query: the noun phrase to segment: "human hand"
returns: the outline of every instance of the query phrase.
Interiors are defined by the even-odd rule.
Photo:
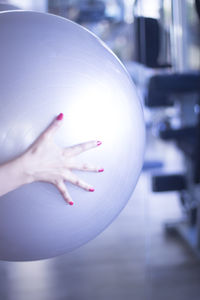
[[[59,129],[62,124],[63,114],[60,114],[50,125],[38,138],[22,156],[24,162],[25,170],[26,174],[29,178],[28,182],[33,182],[38,181],[47,182],[53,184],[59,191],[63,197],[66,202],[71,205],[74,203],[71,198],[67,189],[65,182],[69,182],[87,191],[93,192],[94,188],[93,187],[77,177],[72,171],[75,170],[99,172],[104,172],[103,168],[94,166],[87,164],[81,164],[75,160],[76,156],[83,152],[91,149],[101,145],[101,141],[91,141],[70,147],[66,148],[61,148],[56,145],[54,141],[54,137],[56,133]]]

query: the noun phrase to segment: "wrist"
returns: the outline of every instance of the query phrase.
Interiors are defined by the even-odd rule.
[[[26,171],[27,167],[26,159],[22,156],[21,156],[17,158],[7,162],[7,163],[1,165],[0,168],[0,183],[1,181],[0,190],[0,196],[4,195],[11,191],[15,190],[23,185],[33,182],[30,176],[29,177]]]
[[[31,174],[30,169],[30,159],[29,161],[28,157],[27,153],[26,153],[16,158],[14,162],[16,167],[16,170],[18,170],[18,178],[21,180],[22,184],[28,184],[33,182],[34,180],[33,176]]]

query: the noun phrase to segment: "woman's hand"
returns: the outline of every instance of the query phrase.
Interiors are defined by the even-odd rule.
[[[67,148],[61,148],[56,145],[54,141],[54,136],[55,134],[62,124],[63,114],[60,114],[29,148],[25,153],[15,160],[13,160],[13,167],[21,166],[23,170],[22,176],[24,183],[18,184],[15,188],[23,184],[39,181],[51,183],[59,190],[64,199],[68,204],[73,205],[73,202],[66,188],[65,182],[69,182],[87,191],[93,192],[95,188],[78,178],[72,171],[75,170],[99,172],[103,171],[102,167],[97,167],[87,164],[81,164],[75,161],[75,157],[83,152],[101,145],[101,142],[97,141],[92,141]],[[12,171],[12,162],[7,164]]]
[[[69,182],[87,191],[93,192],[94,188],[90,185],[78,178],[71,170],[91,171],[96,172],[101,172],[104,170],[102,168],[89,165],[90,164],[81,164],[75,161],[75,157],[83,152],[99,146],[102,143],[98,141],[92,141],[81,144],[67,148],[61,148],[56,145],[54,141],[54,136],[57,131],[62,124],[63,114],[60,114],[50,125],[39,137],[34,143],[27,151],[24,155],[24,158],[28,167],[26,172],[31,182],[37,181],[41,181],[51,183],[59,190],[65,201],[71,205],[73,205],[73,202],[68,192],[66,187],[65,182]]]

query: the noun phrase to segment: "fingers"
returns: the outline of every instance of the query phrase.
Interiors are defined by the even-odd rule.
[[[70,172],[64,179],[64,180],[69,182],[87,191],[94,192],[94,188],[90,185],[85,182],[77,177],[77,176]],[[71,198],[70,194],[69,194],[65,184],[64,181],[60,181],[55,183],[54,184],[56,188],[57,188],[64,199],[69,205],[73,205],[74,203]]]
[[[73,170],[85,171],[90,172],[102,172],[105,170],[101,167],[97,167],[89,164],[86,164],[74,162],[75,163],[70,163],[69,166],[70,169]]]
[[[53,136],[60,127],[62,123],[63,122],[61,122],[64,116],[62,113],[60,113],[47,128],[42,134],[41,136],[45,138],[49,138]]]
[[[87,191],[93,192],[94,190],[94,188],[90,185],[85,182],[77,177],[77,176],[70,172],[70,174],[65,177],[65,180],[83,189]]]
[[[64,199],[69,205],[73,205],[74,204],[71,198],[71,197],[68,192],[65,184],[62,180],[61,182],[54,184],[61,194]]]
[[[101,145],[101,142],[99,141],[90,141],[88,142],[87,142],[80,144],[70,147],[69,147],[65,149],[65,153],[66,153],[68,157],[77,155],[81,153],[96,147]]]

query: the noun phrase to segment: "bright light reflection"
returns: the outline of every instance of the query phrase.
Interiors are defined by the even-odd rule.
[[[118,90],[115,86],[114,88],[104,86],[103,88],[96,85],[88,87],[80,88],[80,96],[77,95],[77,101],[73,102],[70,108],[71,115],[74,119],[70,119],[70,128],[72,128],[73,137],[79,137],[83,141],[93,139],[101,139],[105,142],[114,142],[121,134],[124,129],[125,124],[125,116],[129,115],[126,110],[126,106],[123,105],[123,101],[118,101],[120,95]],[[115,91],[113,94],[113,90]]]

